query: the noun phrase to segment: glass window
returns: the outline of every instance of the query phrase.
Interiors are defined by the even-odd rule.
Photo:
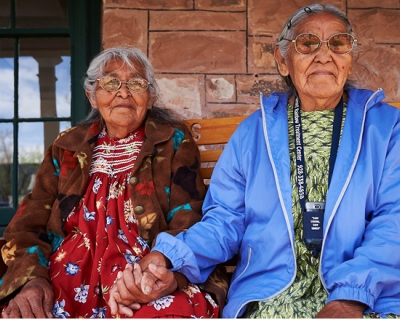
[[[12,182],[12,174],[13,152],[13,127],[12,123],[0,124],[0,182],[0,207],[7,207],[11,206]]]
[[[14,115],[14,68],[13,49],[14,43],[13,39],[6,38],[0,40],[0,75],[1,73],[0,82],[0,118],[7,118],[11,119]]]
[[[70,56],[62,55],[61,58],[62,60],[55,68],[57,82],[56,80],[56,102],[57,116],[62,117],[71,117],[71,75],[70,71],[71,61]]]
[[[40,122],[35,123],[21,123],[19,127],[18,158],[18,204],[24,196],[32,190],[35,176],[38,168],[43,159],[44,153],[43,139],[44,131],[44,124]]]
[[[70,116],[70,56],[70,44],[68,38],[28,38],[20,40],[19,73],[19,117],[24,118],[37,117],[49,117]]]
[[[88,105],[81,81],[90,60],[100,51],[100,33],[101,1],[95,0],[0,0],[0,180],[0,237],[15,213],[23,197],[32,190],[37,172],[47,149],[54,141],[60,132],[69,128],[87,115]]]
[[[68,129],[72,126],[70,122],[36,122],[34,123],[22,123],[19,125],[18,158],[19,167],[18,182],[18,197],[20,202],[25,195],[31,191],[32,191],[36,176],[36,173],[44,157],[45,153],[48,148],[54,141],[60,132]]]

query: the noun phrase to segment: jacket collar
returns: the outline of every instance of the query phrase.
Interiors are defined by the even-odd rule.
[[[79,125],[60,133],[54,143],[54,145],[60,148],[73,151],[83,151],[95,142],[102,129],[101,120],[97,120],[90,125]],[[149,116],[145,121],[145,140],[148,140],[154,145],[161,143],[170,139],[174,133],[174,129],[170,124],[158,122]],[[84,138],[82,139],[83,134]]]

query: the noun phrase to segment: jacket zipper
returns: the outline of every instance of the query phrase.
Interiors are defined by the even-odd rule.
[[[297,265],[294,248],[293,236],[290,228],[290,224],[288,219],[288,215],[284,204],[282,195],[280,187],[278,183],[278,179],[275,164],[271,155],[271,150],[268,138],[268,132],[266,126],[266,120],[264,108],[262,99],[263,95],[260,92],[260,102],[262,115],[263,127],[263,131],[267,150],[270,161],[272,166],[273,172],[277,187],[279,199],[284,213],[284,216],[289,235],[292,249],[294,263],[295,269],[294,267],[294,272],[292,278],[286,286],[279,291],[272,295],[262,300],[262,302],[275,297],[287,289],[294,281],[295,277],[297,273]],[[258,300],[250,300],[243,303],[235,314],[235,318],[236,318],[241,309],[247,304],[251,302],[260,301]],[[242,271],[241,275],[244,273]]]
[[[325,282],[323,278],[321,269],[322,267],[322,263],[324,251],[324,246],[328,231],[335,215],[337,211],[339,205],[350,182],[351,177],[354,171],[361,149],[362,139],[363,134],[364,130],[367,110],[368,105],[373,98],[382,91],[382,88],[378,88],[378,90],[373,93],[367,101],[364,107],[364,111],[361,132],[358,141],[357,150],[351,167],[345,183],[337,200],[330,216],[330,218],[327,224],[327,228],[324,232],[322,245],[320,257],[320,261],[318,270],[318,274],[325,291],[329,293]]]

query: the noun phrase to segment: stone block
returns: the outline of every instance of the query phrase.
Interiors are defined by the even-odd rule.
[[[273,54],[274,49],[276,41],[276,38],[268,37],[249,37],[248,42],[248,73],[278,73],[275,64],[275,60]]]
[[[178,9],[193,9],[193,0],[104,0],[104,8],[121,8],[144,9],[173,9],[171,10]]]
[[[367,39],[373,39],[375,43],[387,43],[391,44],[395,43],[400,44],[400,10],[379,9],[375,8],[374,9],[364,10],[349,10],[348,17],[352,25],[357,38],[359,39],[361,43]]]
[[[246,41],[245,32],[151,32],[150,37],[149,56],[157,72],[203,73],[244,73],[246,69]]]
[[[102,41],[103,49],[124,44],[134,45],[145,53],[147,52],[148,33],[147,26],[148,14],[146,11],[134,10],[126,10],[112,9],[110,10],[106,9],[103,14]]]
[[[233,75],[206,75],[206,102],[236,102],[236,96],[235,79]]]
[[[266,95],[269,95],[274,92],[283,92],[287,90],[287,87],[283,80],[280,76],[276,75],[238,75],[236,78],[237,93],[238,99],[236,100],[240,103],[259,103],[260,97],[260,92]]]
[[[397,0],[347,0],[347,7],[352,9],[359,8],[385,8],[390,9],[388,8],[399,9],[400,7],[400,2]]]
[[[246,31],[246,14],[241,12],[217,12],[195,11],[152,11],[150,14],[150,31],[155,30],[166,30],[170,31],[183,30],[203,30],[201,31],[214,30],[235,31],[239,30]]]
[[[246,1],[244,0],[196,0],[195,3],[195,8],[199,10],[226,11],[246,11]]]
[[[354,73],[351,77],[359,87],[375,90],[382,88],[385,92],[388,102],[400,101],[400,45],[393,45],[391,46],[375,44],[371,42],[369,44],[365,44],[358,51],[357,57],[354,62]]]
[[[160,88],[161,99],[166,107],[172,109],[184,119],[192,119],[201,118],[202,108],[205,104],[205,100],[204,75],[183,75],[161,74],[156,74],[156,81]]]
[[[286,0],[282,1],[270,0],[248,0],[248,35],[252,35],[256,36],[267,35],[276,38],[286,22],[297,10],[311,3],[309,0]],[[345,12],[346,7],[345,0],[322,0],[317,3],[325,4],[323,3],[334,5]]]
[[[207,103],[206,107],[203,109],[202,118],[216,118],[227,117],[238,116],[249,115],[260,108],[260,103],[238,104],[225,104],[211,103]]]

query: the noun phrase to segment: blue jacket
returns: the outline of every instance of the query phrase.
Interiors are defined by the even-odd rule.
[[[292,186],[290,180],[290,161],[288,143],[287,94],[273,94],[269,98],[261,96],[261,108],[241,123],[226,147],[213,173],[210,186],[203,207],[204,215],[202,221],[175,237],[164,234],[159,235],[154,250],[163,252],[171,261],[175,270],[184,273],[191,282],[204,282],[216,264],[226,261],[238,252],[239,260],[233,276],[223,317],[233,318],[242,315],[248,302],[274,298],[291,285],[296,275],[296,258],[294,252],[294,233],[292,209]],[[348,107],[341,141],[329,190],[327,195],[324,222],[324,236],[319,272],[322,283],[329,294],[328,301],[346,299],[359,301],[369,306],[369,311],[400,314],[400,110],[380,101],[385,97],[382,89],[375,92],[354,89],[349,91]]]

